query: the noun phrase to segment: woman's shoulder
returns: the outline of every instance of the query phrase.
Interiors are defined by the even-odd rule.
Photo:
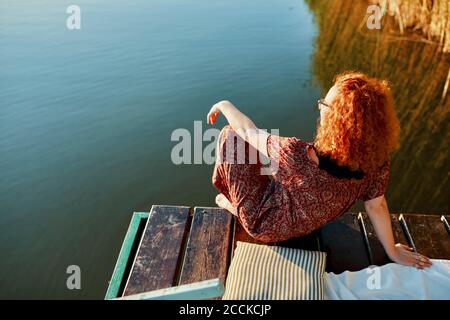
[[[296,137],[282,136],[271,134],[269,134],[268,139],[269,142],[273,144],[278,144],[282,147],[292,147],[305,146],[305,147],[310,144],[309,143],[301,139]]]
[[[385,161],[380,167],[367,177],[367,182],[366,187],[363,194],[361,195],[360,200],[366,201],[380,196],[384,194],[389,180],[390,170],[390,160]]]
[[[296,137],[286,137],[270,134],[267,141],[268,149],[274,150],[274,151],[286,153],[299,152],[306,152],[306,147],[310,144],[303,140]]]
[[[383,176],[388,175],[389,175],[390,169],[390,160],[388,159],[375,169],[367,174],[367,178],[370,180],[371,179],[376,179]]]

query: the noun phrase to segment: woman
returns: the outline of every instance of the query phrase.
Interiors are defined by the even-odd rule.
[[[395,244],[386,200],[384,196],[389,174],[389,156],[397,146],[399,126],[387,82],[370,78],[362,73],[348,72],[337,76],[334,84],[324,99],[319,100],[320,122],[314,143],[308,143],[298,139],[277,136],[258,129],[252,121],[227,100],[214,105],[207,116],[208,122],[213,125],[221,112],[230,124],[222,130],[218,143],[218,155],[213,175],[213,183],[220,193],[216,198],[216,203],[236,216],[249,234],[260,241],[275,242],[306,235],[349,210],[356,201],[364,200],[365,209],[386,252],[392,261],[421,269],[432,265],[428,258],[401,244]],[[261,154],[277,165],[270,176],[262,173]],[[239,145],[244,146],[245,161],[237,161]],[[258,154],[256,161],[249,161],[250,150]]]

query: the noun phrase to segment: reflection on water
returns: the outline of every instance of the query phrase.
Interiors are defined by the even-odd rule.
[[[396,33],[397,28],[392,20],[384,21],[381,31],[375,30],[370,31],[365,27],[364,18],[367,7],[365,1],[314,0],[307,3],[315,14],[319,29],[313,64],[313,71],[315,78],[324,90],[332,83],[334,75],[345,70],[360,70],[372,76],[390,80],[402,131],[400,148],[393,157],[388,195],[391,210],[398,212],[449,213],[450,165],[449,153],[450,135],[449,125],[450,117],[450,102],[448,94],[442,99],[445,82],[450,69],[450,54],[442,54],[436,46],[411,40],[405,37],[399,37]]]
[[[448,188],[448,97],[440,103],[439,98],[449,64],[448,57],[435,52],[433,47],[422,43],[400,42],[387,37],[389,29],[373,34],[359,33],[357,27],[366,11],[360,1],[311,1],[310,8],[300,0],[219,0],[205,1],[183,0],[128,0],[76,1],[82,11],[82,30],[69,32],[65,27],[65,9],[69,2],[51,0],[38,4],[30,0],[2,0],[0,4],[0,105],[0,298],[102,298],[133,211],[148,210],[151,204],[212,205],[215,193],[211,183],[212,165],[175,166],[170,160],[172,130],[179,128],[193,129],[193,122],[204,118],[211,105],[221,99],[231,99],[262,128],[279,128],[282,135],[299,137],[308,140],[313,138],[317,114],[315,102],[330,85],[334,74],[345,69],[359,69],[373,75],[388,78],[392,83],[403,130],[402,148],[395,156],[389,196],[392,209],[407,211],[448,211],[446,192]],[[66,287],[66,267],[73,264],[81,266],[82,291],[69,291]]]
[[[193,130],[193,121],[204,119],[212,104],[221,99],[231,99],[264,128],[281,128],[282,134],[311,138],[315,122],[314,102],[320,94],[320,88],[310,84],[310,63],[316,31],[312,14],[303,2],[296,0],[204,0],[124,0],[75,1],[81,8],[81,31],[66,30],[66,6],[73,3],[59,0],[40,2],[29,0],[1,0],[0,5],[0,105],[0,297],[17,297],[102,298],[133,211],[148,210],[152,204],[198,205],[213,206],[216,192],[211,183],[212,165],[175,166],[171,161],[171,132],[179,127]],[[81,291],[66,289],[66,267],[73,264],[81,266]]]

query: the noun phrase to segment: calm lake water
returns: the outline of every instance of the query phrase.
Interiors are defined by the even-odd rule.
[[[358,40],[353,33],[365,14],[365,7],[338,6],[335,1],[274,0],[269,1],[231,0],[198,1],[184,0],[75,1],[81,8],[81,30],[70,31],[66,27],[66,7],[74,2],[54,0],[37,2],[3,0],[0,7],[0,298],[102,298],[104,294],[133,211],[148,210],[152,204],[198,205],[211,206],[216,193],[210,182],[212,165],[175,165],[171,161],[171,133],[178,128],[193,130],[193,121],[204,120],[211,105],[222,99],[230,99],[263,128],[280,128],[281,135],[292,135],[308,140],[313,139],[316,120],[315,101],[328,89],[335,72],[356,68],[392,80],[404,132],[402,147],[393,159],[395,172],[387,193],[392,211],[439,212],[448,211],[449,168],[448,149],[448,97],[440,99],[450,61],[433,47],[422,43],[395,42],[367,36]],[[70,265],[81,266],[82,291],[66,289],[66,268]],[[376,45],[378,57],[375,62],[361,59],[358,48]],[[422,59],[427,54],[432,60]],[[407,68],[413,62],[416,68]],[[431,162],[430,153],[436,155]]]

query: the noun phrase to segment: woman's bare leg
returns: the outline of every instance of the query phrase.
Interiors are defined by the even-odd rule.
[[[230,212],[234,215],[237,215],[237,211],[236,208],[234,208],[228,199],[221,193],[217,195],[215,200],[217,205],[222,208],[229,211]]]

